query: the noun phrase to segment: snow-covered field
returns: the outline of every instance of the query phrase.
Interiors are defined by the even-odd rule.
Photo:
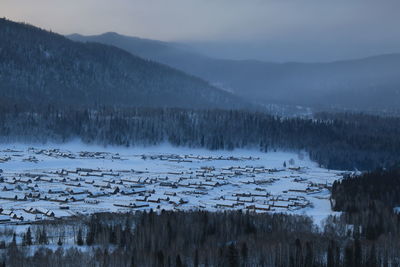
[[[342,177],[341,172],[320,168],[304,154],[281,152],[262,153],[254,150],[210,151],[201,149],[175,148],[167,145],[154,147],[141,148],[101,147],[72,143],[60,145],[0,145],[0,204],[1,210],[0,221],[6,224],[29,222],[38,220],[98,212],[122,212],[151,209],[156,210],[180,210],[203,209],[212,211],[223,210],[248,210],[252,212],[286,212],[294,214],[304,214],[312,216],[317,224],[332,213],[329,200],[329,189],[333,181]]]

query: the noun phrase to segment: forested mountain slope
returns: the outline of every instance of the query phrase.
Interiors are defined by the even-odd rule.
[[[231,94],[210,86],[207,82],[161,64],[142,59],[118,48],[96,43],[89,43],[85,44],[72,41],[60,35],[28,25],[0,19],[0,98],[19,103],[29,103],[35,105],[51,103],[61,105],[82,105],[86,106],[99,105],[177,107],[205,108],[209,107],[232,108],[244,107],[248,105]]]
[[[97,36],[83,36],[75,34],[68,37],[72,39],[82,41],[92,41],[114,45],[139,56],[161,62],[205,79],[218,86],[246,98],[264,103],[299,105],[321,108],[341,108],[365,110],[384,110],[398,109],[400,101],[400,54],[394,54],[382,55],[363,59],[321,63],[273,63],[250,60],[246,61],[224,60],[210,58],[190,51],[177,44],[143,39],[119,35],[115,33],[108,33]]]

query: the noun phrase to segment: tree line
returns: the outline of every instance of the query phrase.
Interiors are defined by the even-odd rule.
[[[165,266],[229,266],[233,267],[246,266],[294,266],[298,267],[319,266],[339,267],[374,266],[399,266],[399,236],[387,233],[371,240],[365,238],[356,227],[348,222],[343,214],[340,218],[332,217],[328,219],[323,229],[317,229],[309,217],[283,214],[259,214],[236,211],[226,212],[209,212],[205,211],[177,212],[162,211],[158,213],[152,211],[124,214],[96,214],[82,218],[72,234],[73,241],[65,246],[65,236],[51,239],[44,239],[44,233],[52,237],[61,231],[56,231],[46,222],[37,226],[36,236],[27,239],[30,228],[23,235],[23,240],[19,243],[14,234],[11,242],[3,244],[0,248],[0,261],[6,266]],[[70,222],[59,223],[59,227],[67,227]]]
[[[58,108],[51,106],[34,107],[5,105],[0,107],[0,141],[5,142],[26,141],[39,142],[65,142],[78,138],[85,142],[106,145],[132,146],[141,145],[155,145],[167,142],[175,146],[200,147],[215,150],[221,149],[230,150],[237,148],[253,148],[266,152],[278,150],[304,150],[309,152],[310,158],[318,162],[321,166],[332,169],[367,170],[391,166],[397,162],[400,149],[400,119],[356,114],[331,114],[327,117],[317,117],[313,119],[295,118],[284,118],[253,111],[198,110],[159,108],[98,108],[94,109]]]

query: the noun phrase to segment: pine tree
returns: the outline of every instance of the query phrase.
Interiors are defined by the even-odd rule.
[[[313,266],[314,264],[314,259],[313,248],[311,244],[311,242],[306,242],[306,253],[304,265],[307,266]]]
[[[198,250],[196,247],[194,258],[194,267],[198,267],[199,265],[199,257]]]
[[[332,240],[329,244],[328,248],[327,257],[327,267],[335,267],[335,263],[334,250],[335,244],[334,246],[334,241]]]
[[[28,244],[28,246],[32,245],[32,235],[30,227],[28,227],[25,238],[25,242],[27,246]]]
[[[360,241],[357,237],[354,242],[354,263],[355,267],[361,267],[362,265],[362,254]]]
[[[227,258],[228,256],[228,262],[230,267],[235,267],[239,266],[238,255],[238,253],[235,245],[232,243],[228,248],[228,253]]]
[[[352,246],[348,246],[345,248],[344,261],[344,266],[349,267],[354,267],[354,263],[353,250]]]
[[[95,237],[95,234],[91,227],[90,228],[87,232],[86,237],[86,244],[89,246],[93,245]]]
[[[243,260],[243,262],[246,262],[247,260],[248,254],[248,250],[247,243],[245,242],[243,242],[241,249],[241,256]]]
[[[48,239],[46,231],[44,227],[42,227],[42,229],[39,233],[39,244],[43,245],[47,245],[48,243]]]
[[[82,246],[84,244],[82,234],[82,230],[79,228],[77,236],[77,244],[78,246]]]
[[[160,249],[157,253],[157,258],[158,266],[163,267],[164,265],[164,254]]]
[[[302,266],[302,248],[301,241],[297,238],[295,241],[295,266]]]
[[[17,243],[16,242],[16,234],[14,231],[13,236],[11,244],[11,247],[16,247]]]
[[[373,244],[369,252],[367,259],[366,266],[369,267],[374,267],[379,265],[376,263],[378,263],[376,255],[376,251],[375,244]]]
[[[176,265],[174,266],[179,267],[183,267],[183,265],[180,255],[178,254],[176,258]]]
[[[117,244],[117,239],[115,231],[115,229],[113,226],[109,231],[109,243],[114,244],[114,245]]]

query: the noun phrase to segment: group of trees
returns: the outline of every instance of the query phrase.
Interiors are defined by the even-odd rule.
[[[365,238],[357,229],[356,225],[349,224],[345,216],[338,218],[329,218],[323,230],[316,229],[311,219],[304,216],[295,216],[284,214],[260,214],[237,212],[222,212],[216,213],[203,211],[191,212],[162,212],[158,214],[150,211],[146,213],[126,214],[95,214],[86,218],[80,218],[84,223],[73,238],[75,241],[66,248],[60,240],[53,238],[47,246],[39,245],[38,240],[30,244],[26,242],[18,243],[15,238],[2,250],[0,262],[4,262],[5,266],[83,266],[163,266],[272,266],[294,266],[298,267],[319,266],[337,267],[378,266],[400,266],[398,235],[384,234],[372,240]],[[45,222],[40,227],[51,234],[52,228]],[[64,227],[77,221],[65,221]]]
[[[332,190],[332,199],[334,200],[334,204],[333,208],[338,211],[356,212],[376,209],[377,205],[389,207],[400,207],[400,169],[397,168],[389,170],[377,170],[363,174],[362,176],[356,176],[334,182]]]
[[[351,177],[334,183],[332,190],[332,208],[336,211],[340,211],[345,212],[345,220],[360,229],[359,235],[369,240],[374,240],[378,239],[383,235],[389,235],[396,240],[400,240],[400,217],[398,213],[394,212],[395,207],[400,207],[400,169],[397,168],[389,170],[378,170],[358,176]]]
[[[49,141],[64,142],[77,138],[87,143],[128,146],[143,145],[155,145],[167,142],[175,146],[202,147],[214,150],[218,149],[255,148],[266,152],[277,150],[304,150],[309,152],[311,158],[327,168],[369,170],[393,165],[398,159],[398,151],[400,151],[400,119],[363,115],[326,115],[316,119],[282,118],[259,112],[245,111],[165,109],[159,108],[130,108],[122,109],[106,108],[88,109],[43,107],[34,109],[33,107],[3,105],[0,111],[0,140],[4,142],[21,141],[45,142]]]

